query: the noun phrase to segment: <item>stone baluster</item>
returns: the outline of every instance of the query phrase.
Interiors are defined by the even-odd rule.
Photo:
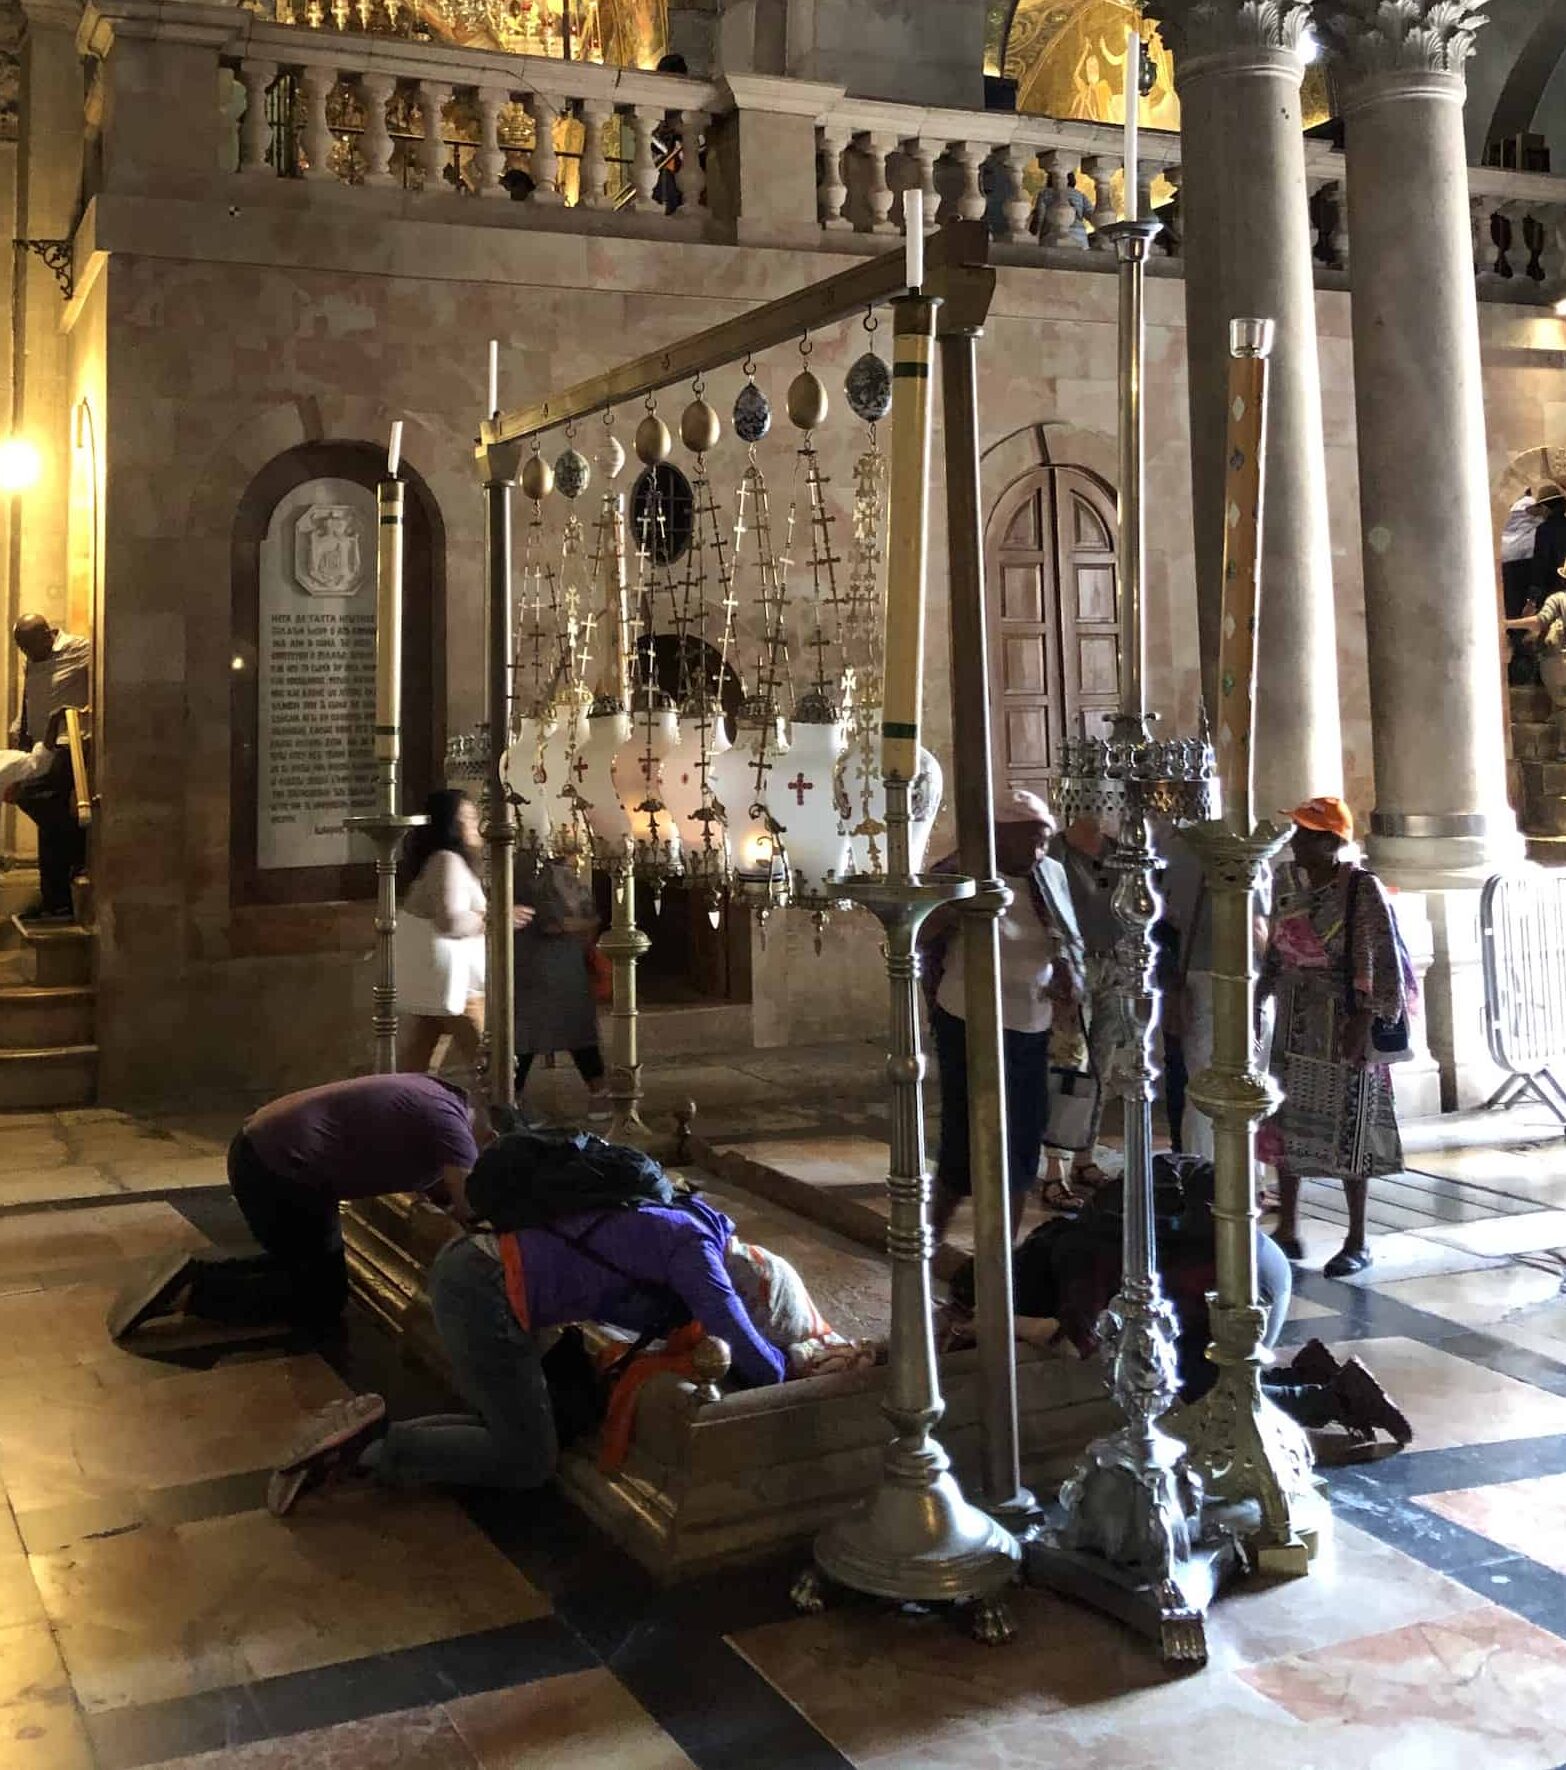
[[[423,174],[425,194],[440,194],[445,188],[444,174],[447,162],[447,149],[443,136],[444,121],[443,112],[452,95],[452,86],[420,79],[418,86],[424,133],[417,149],[418,162]]]
[[[962,176],[962,189],[956,201],[956,212],[959,219],[970,221],[981,221],[986,213],[987,205],[981,182],[981,169],[990,151],[989,144],[959,139],[948,144]]]
[[[325,180],[335,176],[331,163],[334,138],[327,117],[328,99],[337,82],[337,73],[333,68],[312,64],[302,70],[300,84],[304,105],[302,143],[305,160],[304,177],[311,180]]]
[[[1093,230],[1089,243],[1092,249],[1106,251],[1112,250],[1110,238],[1102,231],[1119,219],[1112,182],[1115,173],[1121,169],[1122,161],[1118,156],[1096,155],[1084,160],[1084,168],[1094,185],[1094,204],[1091,214]]]
[[[916,170],[916,177],[903,188],[916,188],[924,192],[923,229],[928,234],[938,229],[940,200],[936,191],[934,167],[940,151],[939,144],[926,141],[919,137],[906,138],[902,145],[903,151]]]
[[[1007,182],[1003,210],[1005,221],[1005,239],[1013,244],[1028,241],[1028,224],[1031,208],[1023,174],[1031,152],[1024,144],[1013,142],[1002,150],[1000,172]]]
[[[1332,557],[1328,524],[1326,461],[1301,99],[1304,64],[1298,46],[1308,13],[1301,0],[1259,7],[1254,0],[1164,0],[1154,8],[1174,58],[1181,109],[1182,215],[1192,476],[1200,647],[1207,704],[1216,708],[1227,465],[1225,453],[1231,318],[1255,316],[1276,321],[1276,342],[1270,359],[1266,499],[1261,576],[1269,592],[1258,628],[1256,705],[1263,711],[1254,740],[1257,804],[1271,809],[1343,790]]]
[[[475,160],[475,175],[478,194],[483,198],[506,198],[509,194],[503,181],[506,170],[506,155],[499,139],[500,114],[511,100],[507,87],[484,84],[477,89],[476,100],[480,125],[480,144]]]
[[[1139,158],[1137,185],[1138,189],[1138,215],[1150,218],[1154,213],[1153,186],[1166,170],[1166,163],[1143,156]]]
[[[530,198],[532,202],[548,205],[559,205],[564,200],[559,185],[558,158],[554,136],[555,123],[561,112],[563,102],[557,95],[534,90],[527,96],[527,106],[534,128],[534,145],[530,158],[530,173],[534,186]]]
[[[606,132],[614,115],[614,107],[609,101],[589,99],[582,101],[581,112],[584,129],[584,143],[580,166],[579,205],[589,209],[598,209],[611,206],[612,201],[607,192],[609,166],[606,153]]]
[[[1332,207],[1330,198],[1331,178],[1323,173],[1307,171],[1307,212],[1310,226],[1312,258],[1319,263],[1328,266],[1331,262],[1329,240]]]
[[[1507,212],[1513,227],[1513,270],[1519,276],[1536,283],[1544,281],[1543,254],[1546,238],[1545,227],[1529,202],[1522,201],[1508,205]]]
[[[899,231],[889,217],[895,197],[887,178],[887,160],[894,147],[891,138],[883,133],[868,130],[858,138],[862,152],[867,158],[869,174],[865,196],[871,219],[869,230],[872,234],[891,234]]]
[[[1328,243],[1331,263],[1339,270],[1346,272],[1350,269],[1350,241],[1347,187],[1343,180],[1336,180],[1327,187],[1332,206],[1332,217]]]
[[[273,175],[284,169],[269,166],[267,157],[271,142],[271,130],[266,106],[267,95],[278,70],[276,62],[248,59],[241,63],[240,74],[246,97],[246,107],[240,130],[240,172]]]
[[[1161,213],[1165,230],[1159,237],[1160,248],[1171,258],[1180,258],[1183,254],[1184,231],[1183,214],[1184,195],[1183,164],[1177,162],[1164,165],[1163,174],[1165,182],[1171,186],[1171,196]]]
[[[390,167],[394,146],[387,122],[387,107],[395,88],[395,77],[379,72],[366,72],[359,79],[365,121],[359,144],[366,163],[364,184],[371,187],[390,187],[398,182]]]
[[[1480,287],[1500,281],[1496,266],[1496,250],[1491,231],[1492,201],[1485,195],[1469,195],[1469,221],[1472,244],[1472,256],[1475,281]]]
[[[659,178],[658,157],[654,142],[654,133],[664,114],[661,107],[638,105],[631,111],[632,150],[631,183],[635,192],[629,206],[634,213],[645,214],[660,212],[662,207],[653,196]]]
[[[844,231],[852,229],[852,222],[842,213],[848,192],[843,170],[843,156],[850,137],[839,125],[829,122],[818,126],[818,180],[817,187],[818,211],[822,228],[827,231]]]
[[[1435,951],[1426,991],[1427,1019],[1448,1105],[1467,1106],[1487,1096],[1495,1082],[1484,1038],[1478,924],[1479,887],[1489,874],[1521,858],[1522,845],[1508,801],[1502,678],[1496,627],[1495,557],[1474,265],[1476,216],[1468,210],[1464,67],[1483,21],[1473,0],[1401,0],[1395,9],[1367,0],[1339,0],[1319,28],[1339,59],[1347,179],[1356,234],[1351,281],[1351,314],[1369,687],[1376,800],[1368,838],[1376,873],[1410,892],[1426,890]]]
[[[1051,149],[1040,154],[1039,159],[1048,181],[1042,209],[1041,245],[1068,250],[1087,249],[1084,227],[1080,226],[1071,180],[1081,164],[1077,154],[1061,149]]]
[[[694,216],[704,207],[706,198],[706,174],[702,161],[702,146],[704,135],[711,121],[709,112],[692,109],[679,113],[679,133],[682,151],[675,183],[680,195],[680,209],[683,214]]]

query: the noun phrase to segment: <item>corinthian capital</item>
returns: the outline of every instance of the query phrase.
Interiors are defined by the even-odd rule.
[[[1175,57],[1177,78],[1181,58],[1193,58],[1234,50],[1295,50],[1310,21],[1310,0],[1150,0],[1146,10],[1159,20],[1160,32]]]
[[[1316,28],[1323,41],[1344,61],[1350,74],[1361,75],[1394,71],[1461,74],[1474,46],[1475,33],[1485,22],[1486,0],[1316,0]]]

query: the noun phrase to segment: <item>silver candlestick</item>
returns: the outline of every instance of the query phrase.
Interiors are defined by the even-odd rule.
[[[1161,911],[1150,819],[1193,821],[1213,815],[1215,762],[1206,740],[1154,740],[1145,691],[1143,512],[1144,425],[1142,396],[1144,259],[1162,224],[1151,218],[1112,226],[1120,280],[1120,506],[1124,645],[1121,705],[1107,739],[1081,739],[1067,746],[1060,791],[1063,818],[1089,813],[1116,817],[1121,837],[1109,864],[1118,877],[1111,902],[1121,930],[1112,957],[1116,992],[1133,1037],[1119,1076],[1125,1140],[1121,1287],[1098,1323],[1111,1393],[1125,1423],[1093,1444],[1059,1496],[1064,1520],[1028,1549],[1028,1576],[1109,1611],[1154,1637],[1166,1662],[1203,1663],[1206,1657],[1204,1613],[1234,1552],[1227,1540],[1212,1548],[1201,1544],[1201,1486],[1180,1443],[1159,1424],[1178,1396],[1175,1313],[1163,1294],[1157,1266],[1152,1163],[1151,1108],[1157,1072],[1151,1047],[1161,999],[1152,974],[1156,953],[1152,931]]]

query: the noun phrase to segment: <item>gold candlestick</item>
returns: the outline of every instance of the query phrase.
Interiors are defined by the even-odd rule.
[[[1267,1398],[1259,1376],[1272,1357],[1263,1344],[1268,1319],[1259,1299],[1255,1241],[1258,1217],[1255,1128],[1280,1102],[1275,1083],[1256,1068],[1253,1029],[1255,990],[1253,908],[1265,868],[1287,841],[1287,832],[1265,822],[1254,827],[1252,750],[1264,469],[1267,363],[1274,328],[1269,320],[1235,320],[1231,327],[1218,748],[1223,786],[1223,818],[1191,828],[1187,836],[1203,864],[1212,904],[1214,1040],[1213,1064],[1190,1082],[1189,1098],[1213,1119],[1216,1292],[1209,1294],[1212,1341],[1207,1355],[1219,1368],[1214,1387],[1175,1421],[1209,1500],[1238,1513],[1265,1572],[1306,1573],[1316,1545],[1317,1501],[1310,1475],[1312,1459],[1306,1435]]]

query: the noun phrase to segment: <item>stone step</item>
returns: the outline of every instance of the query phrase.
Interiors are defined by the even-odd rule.
[[[14,916],[9,925],[19,937],[23,947],[34,956],[34,983],[47,987],[92,983],[96,946],[96,930],[77,923],[24,922]]]
[[[99,1047],[93,1043],[27,1049],[0,1049],[0,1110],[36,1110],[88,1105],[95,1101]]]
[[[660,1058],[721,1053],[750,1052],[754,1047],[753,1020],[751,1004],[704,1003],[700,1004],[642,1005],[640,1017],[640,1044],[644,1057]]]
[[[1541,684],[1513,685],[1509,687],[1510,718],[1514,722],[1548,720],[1552,711],[1552,703],[1548,690]]]
[[[30,1049],[85,1045],[92,1042],[95,1034],[95,988],[85,984],[46,986],[26,984],[0,987],[0,1050]]]

